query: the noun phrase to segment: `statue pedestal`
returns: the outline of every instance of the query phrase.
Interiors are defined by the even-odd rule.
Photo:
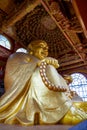
[[[14,125],[0,124],[0,130],[67,130],[73,126],[63,125],[49,125],[45,126],[47,125],[43,126],[38,126],[40,125],[34,126],[22,126]]]

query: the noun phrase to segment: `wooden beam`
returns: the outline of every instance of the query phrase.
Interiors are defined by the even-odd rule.
[[[22,6],[21,4],[18,9],[15,10],[17,11],[11,12],[13,13],[9,15],[11,16],[8,15],[7,18],[3,23],[1,30],[4,31],[11,26],[12,26],[18,21],[22,18],[28,13],[34,9],[40,2],[39,0],[35,0],[29,1],[30,0],[25,0],[23,4],[22,2]]]
[[[84,33],[87,39],[87,18],[85,13],[87,12],[87,0],[82,0],[84,1],[79,0],[81,1],[77,0],[73,0],[71,1],[74,9],[78,18],[83,29]],[[84,12],[84,16],[83,14]],[[85,25],[86,23],[86,27]]]
[[[82,67],[87,67],[87,63],[84,64],[84,62],[78,62],[77,64],[73,64],[64,66],[64,64],[60,64],[60,68],[59,66],[58,71],[65,71],[74,69],[78,69],[77,70]]]
[[[51,17],[54,21],[63,34],[65,37],[69,42],[75,51],[75,53],[76,51],[79,57],[80,57],[83,62],[85,62],[85,61],[82,56],[77,49],[72,40],[69,36],[66,31],[62,29],[62,28],[57,21],[53,15],[51,11],[50,13],[50,9],[48,4],[46,4],[48,3],[43,0],[39,0],[41,1],[41,3]]]
[[[81,62],[84,62],[80,59],[76,60],[70,61],[64,63],[60,63],[60,66],[63,66],[61,67],[71,65],[78,63],[77,64]]]

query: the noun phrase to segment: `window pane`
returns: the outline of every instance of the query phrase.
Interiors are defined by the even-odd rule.
[[[80,73],[73,73],[75,74],[71,74],[73,81],[71,84],[69,84],[71,90],[76,91],[79,96],[82,97],[83,101],[87,101],[87,80],[85,76]]]
[[[8,49],[11,49],[11,45],[8,39],[2,35],[0,35],[0,45]]]

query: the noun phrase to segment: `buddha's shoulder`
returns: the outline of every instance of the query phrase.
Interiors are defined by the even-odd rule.
[[[16,53],[14,53],[10,55],[7,62],[10,63],[26,63],[31,61],[34,62],[32,61],[36,62],[35,61],[37,62],[37,59],[33,56],[28,53],[18,52]]]
[[[10,61],[10,63],[12,62],[16,63],[14,62],[18,63],[16,62],[22,62],[26,59],[31,59],[31,56],[29,54],[21,52],[16,52],[18,53],[14,53],[10,55],[7,62],[9,63]]]
[[[30,55],[26,53],[21,52],[17,52],[12,54],[9,56],[9,59],[20,58],[29,57]]]

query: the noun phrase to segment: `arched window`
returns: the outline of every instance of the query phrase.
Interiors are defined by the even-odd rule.
[[[85,76],[83,74],[79,73],[74,73],[72,74],[71,74],[73,81],[71,84],[69,84],[71,90],[76,91],[79,96],[82,97],[83,101],[87,101],[87,80]]]
[[[6,48],[10,50],[11,49],[11,45],[10,42],[5,36],[1,35],[0,36],[0,45],[4,47],[5,48]]]
[[[17,52],[22,52],[27,53],[27,50],[23,48],[20,48],[15,51]]]

